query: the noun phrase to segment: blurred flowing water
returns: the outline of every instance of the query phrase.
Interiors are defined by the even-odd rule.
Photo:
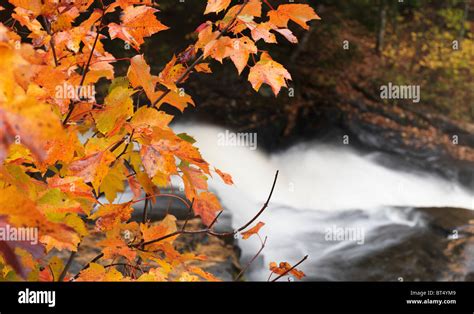
[[[234,227],[240,226],[250,219],[261,207],[268,195],[276,170],[280,170],[280,175],[269,207],[259,219],[267,224],[261,229],[261,237],[268,236],[267,244],[259,260],[253,265],[249,279],[254,280],[266,280],[268,275],[268,263],[272,261],[287,261],[293,264],[306,254],[311,258],[300,267],[308,274],[308,279],[327,280],[344,280],[331,265],[337,261],[354,259],[385,248],[397,242],[418,229],[422,230],[425,224],[424,217],[413,208],[420,207],[455,207],[473,209],[474,194],[457,184],[434,176],[391,170],[376,163],[374,154],[363,155],[348,148],[325,145],[315,142],[300,144],[282,152],[271,154],[232,145],[222,146],[218,139],[226,130],[212,126],[187,123],[174,126],[178,132],[185,132],[195,137],[203,157],[212,165],[232,175],[235,185],[231,186],[223,184],[216,174],[209,182],[211,189],[216,192],[225,208],[231,212]],[[339,228],[363,230],[364,239],[358,243],[352,239],[340,241],[330,240],[326,237],[329,231]],[[244,241],[239,239],[239,245],[243,251],[242,263],[254,255],[260,247],[259,239],[254,237]]]

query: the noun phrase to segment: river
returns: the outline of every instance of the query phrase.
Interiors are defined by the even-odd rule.
[[[271,261],[295,263],[307,253],[310,257],[301,267],[309,280],[342,280],[365,279],[364,275],[356,275],[350,271],[351,262],[389,247],[406,240],[408,235],[422,232],[426,226],[426,218],[416,209],[423,207],[453,207],[474,209],[474,193],[457,184],[427,173],[389,169],[376,162],[384,158],[380,153],[361,153],[346,145],[331,145],[315,142],[301,143],[280,152],[268,154],[248,146],[222,145],[218,138],[227,131],[213,126],[188,123],[173,126],[176,132],[186,132],[194,137],[203,156],[210,164],[232,175],[235,184],[231,186],[223,184],[216,174],[209,182],[210,187],[219,197],[224,207],[231,212],[234,227],[241,226],[260,209],[268,195],[276,169],[280,173],[270,205],[259,219],[266,222],[260,233],[262,237],[268,236],[266,247],[252,267],[248,278],[252,280],[266,280],[268,276],[268,265]],[[243,252],[243,264],[260,249],[260,242],[256,236],[246,240],[238,240]],[[383,280],[403,280],[401,276],[394,275]]]

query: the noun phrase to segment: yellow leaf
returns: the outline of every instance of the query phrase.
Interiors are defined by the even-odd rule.
[[[101,281],[104,279],[105,275],[105,269],[102,265],[95,263],[90,263],[88,268],[85,268],[87,269],[81,271],[76,281]]]
[[[94,114],[97,128],[101,133],[106,134],[112,130],[118,128],[125,123],[126,119],[130,118],[133,114],[133,99],[130,97],[133,91],[123,86],[118,86],[109,93],[105,99],[105,108]]]
[[[124,185],[124,181],[127,179],[124,173],[125,171],[125,167],[122,162],[117,162],[109,171],[103,180],[100,186],[100,191],[104,192],[106,198],[111,204],[115,199],[118,192],[123,192],[125,188]]]
[[[87,236],[89,233],[86,226],[84,221],[78,215],[74,214],[69,214],[71,215],[67,215],[63,222],[68,226],[74,229],[79,235],[83,236]]]
[[[142,86],[149,100],[153,101],[155,97],[155,86],[157,77],[151,75],[149,66],[144,59],[143,55],[137,55],[131,58],[130,65],[127,75],[130,81],[131,85],[135,88]]]
[[[165,271],[164,272],[162,268],[154,268],[150,270],[146,273],[143,274],[136,280],[140,282],[145,282],[166,281],[167,279],[167,275]]]
[[[158,111],[154,109],[144,106],[145,107],[140,107],[134,115],[130,123],[130,124],[135,131],[135,133],[151,133],[153,127],[158,127],[163,129],[167,129],[169,124],[172,120],[174,116],[169,115],[162,111]]]
[[[167,63],[165,67],[160,73],[158,77],[158,81],[169,89],[173,91],[177,91],[178,89],[176,85],[176,81],[181,77],[186,70],[185,66],[180,63],[176,64],[177,59],[176,56],[173,56],[172,60]]]

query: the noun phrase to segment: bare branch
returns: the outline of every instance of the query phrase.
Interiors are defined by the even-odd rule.
[[[277,171],[274,179],[270,193],[265,203],[259,211],[250,221],[240,228],[231,232],[226,232],[222,233],[216,232],[210,229],[220,215],[219,213],[216,218],[210,226],[204,229],[192,231],[182,229],[166,235],[159,238],[144,242],[129,245],[130,248],[134,248],[139,250],[144,251],[146,246],[159,242],[178,235],[185,234],[206,234],[211,235],[217,237],[223,237],[232,236],[239,232],[243,230],[247,227],[261,215],[268,206],[276,184],[278,177],[279,171]],[[76,279],[79,276],[80,272],[86,269],[93,263],[102,258],[105,254],[100,253],[80,270],[71,280],[72,281]],[[179,197],[174,195],[168,194],[157,194],[159,195],[148,196],[147,199],[150,197],[165,196],[173,197],[183,200]],[[191,208],[192,204],[189,207]]]
[[[151,244],[156,243],[177,235],[184,234],[201,234],[206,233],[206,234],[218,237],[223,237],[232,236],[241,231],[245,229],[261,215],[265,210],[267,208],[275,187],[279,172],[277,171],[274,179],[270,193],[266,201],[262,207],[256,215],[248,222],[243,226],[236,230],[229,232],[225,232],[221,233],[211,230],[211,226],[204,229],[192,231],[186,230],[180,230],[166,235],[156,239],[141,243],[140,245],[135,245],[135,247],[139,247],[142,249],[146,246]],[[220,214],[220,212],[212,224],[213,225]]]
[[[71,265],[74,258],[77,253],[77,251],[72,251],[70,255],[66,264],[58,279],[58,282],[62,282],[64,279],[67,273],[67,272]]]
[[[193,210],[194,199],[193,197],[191,204],[189,208],[189,211],[188,211],[186,219],[181,229],[183,231],[185,230],[185,226],[186,227],[189,220],[189,216],[191,215]]]
[[[46,31],[51,38],[50,40],[50,44],[53,55],[54,62],[56,67],[58,66],[58,61],[56,52],[55,47],[54,39],[54,35],[51,30],[50,23],[45,16],[42,16],[45,26]]]
[[[277,169],[275,176],[270,193],[266,201],[258,213],[246,224],[238,229],[238,233],[239,232],[245,229],[257,219],[265,210],[267,208],[273,193],[277,180],[279,173],[279,172]]]
[[[148,197],[147,199],[146,197],[145,202],[143,212],[142,222],[145,223],[146,223],[147,217],[147,209],[149,201]]]
[[[253,257],[246,265],[241,271],[238,275],[234,280],[234,281],[238,281],[248,269],[251,265],[256,259],[258,257],[265,247],[266,241],[267,241],[267,237],[266,236],[263,242],[262,241],[261,247],[259,250]]]
[[[104,253],[100,253],[90,261],[74,276],[69,280],[72,281],[73,281],[78,278],[81,272],[86,269],[89,268],[92,263],[94,263],[100,259],[104,256]]]

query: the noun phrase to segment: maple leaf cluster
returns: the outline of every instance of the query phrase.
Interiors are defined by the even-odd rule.
[[[136,203],[148,200],[153,204],[157,197],[164,196],[160,191],[170,186],[172,176],[182,179],[187,204],[207,227],[211,227],[222,208],[217,197],[208,190],[207,180],[215,172],[226,184],[233,184],[231,176],[209,165],[203,158],[192,137],[186,134],[175,134],[170,125],[174,117],[161,109],[162,104],[172,105],[182,111],[195,102],[180,86],[195,72],[212,73],[209,61],[230,58],[240,74],[249,66],[248,79],[257,92],[263,84],[269,84],[276,96],[292,77],[287,70],[267,53],[257,48],[257,42],[276,43],[276,32],[294,44],[298,40],[287,27],[290,20],[307,29],[307,21],[319,18],[310,6],[301,4],[282,4],[262,17],[262,0],[249,0],[231,6],[231,0],[208,0],[205,15],[225,11],[223,18],[215,22],[207,21],[196,29],[196,43],[172,58],[157,75],[153,75],[140,49],[146,38],[168,29],[157,17],[162,14],[152,0],[119,0],[106,5],[106,1],[82,0],[8,0],[14,7],[10,23],[0,24],[0,185],[0,225],[37,228],[40,242],[32,246],[0,241],[0,278],[11,278],[48,281],[67,280],[101,281],[138,280],[154,281],[171,280],[217,280],[214,276],[187,262],[205,258],[189,253],[179,253],[172,243],[180,235],[175,217],[168,215],[161,221],[130,221]],[[97,244],[101,249],[101,254],[74,276],[67,272],[67,265],[53,253],[64,250],[76,252],[83,238],[91,234],[87,221],[95,223],[95,232],[102,232],[106,238]],[[138,52],[129,61],[127,76],[116,78],[113,64],[118,60],[105,49],[102,40],[119,39]],[[91,91],[101,78],[112,81],[102,102],[98,102]],[[137,270],[126,275],[112,263],[118,260]],[[118,197],[129,186],[134,198],[121,203]],[[257,233],[263,222],[243,234],[245,238]],[[27,36],[20,36],[16,26],[29,30]],[[149,102],[139,105],[137,98],[144,94]],[[107,265],[98,264],[99,259],[112,261]],[[252,66],[248,65],[251,54],[254,61]]]

